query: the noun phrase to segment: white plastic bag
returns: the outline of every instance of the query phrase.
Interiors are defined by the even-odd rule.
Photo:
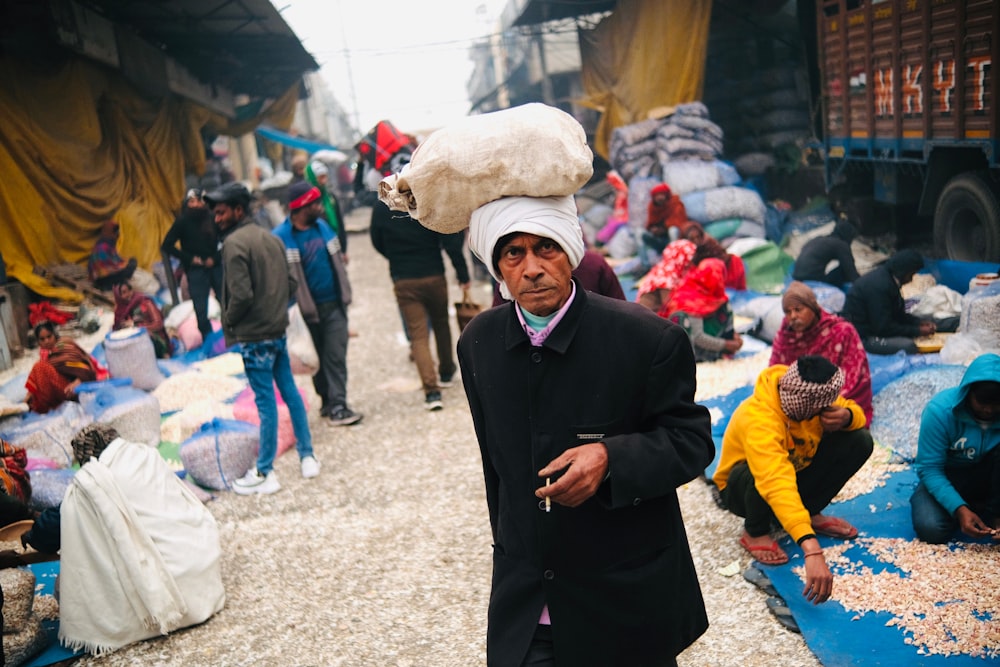
[[[318,371],[320,365],[317,351],[306,323],[301,314],[298,304],[295,304],[288,309],[289,324],[286,330],[287,346],[293,374],[314,376]]]

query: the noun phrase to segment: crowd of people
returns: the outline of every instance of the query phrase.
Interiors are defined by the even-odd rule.
[[[428,410],[442,409],[441,392],[461,372],[481,454],[495,559],[487,636],[488,662],[499,665],[617,665],[625,651],[634,665],[668,665],[705,631],[708,622],[675,490],[703,473],[716,455],[708,409],[694,402],[697,363],[731,357],[742,349],[729,293],[747,288],[744,262],[692,221],[666,183],[652,188],[645,244],[660,257],[638,284],[637,303],[629,301],[604,257],[585,244],[573,195],[505,196],[475,208],[467,232],[439,233],[379,201],[372,207],[371,245],[388,260],[396,302]],[[767,368],[730,418],[713,478],[723,508],[744,519],[739,544],[759,563],[775,567],[790,560],[773,535],[782,528],[804,554],[806,599],[817,604],[830,599],[835,581],[818,538],[854,539],[859,528],[823,511],[872,454],[872,387],[867,355],[915,351],[913,338],[957,326],[957,322],[921,320],[906,313],[900,289],[922,266],[919,254],[903,249],[871,273],[859,276],[849,255],[854,229],[839,222],[832,235],[807,246],[815,261],[801,260],[780,300],[784,316]],[[208,294],[216,292],[226,343],[237,343],[261,420],[256,464],[233,484],[236,494],[272,494],[282,489],[274,470],[278,426],[276,389],[289,409],[303,478],[320,474],[305,406],[293,379],[286,337],[290,304],[301,310],[321,364],[312,379],[323,419],[338,427],[362,421],[347,400],[348,311],[352,300],[345,224],[335,195],[326,189],[327,166],[306,160],[287,192],[287,218],[273,229],[258,223],[250,190],[235,181],[206,192],[189,190],[162,249],[181,260],[201,334],[209,337]],[[922,415],[916,467],[920,480],[911,501],[914,532],[921,541],[948,542],[960,531],[972,539],[1000,539],[1000,355],[985,354],[970,364],[959,386],[936,395]],[[75,398],[78,385],[107,377],[92,356],[44,322],[35,329],[43,353],[28,377],[29,406],[41,414]],[[158,357],[172,354],[159,306],[128,282],[136,266],[116,253],[117,224],[108,223],[91,262],[94,277],[115,292],[115,329],[142,327],[150,334]],[[475,318],[453,345],[443,253],[449,257],[460,289],[470,285],[465,246],[495,280],[495,306]],[[840,315],[824,311],[805,279],[847,288],[846,305]],[[25,541],[42,550],[61,547],[52,530],[70,517],[42,515]],[[128,449],[114,432],[86,432],[72,445],[99,440],[100,447],[79,461],[102,460],[104,448]],[[826,272],[823,258],[838,259],[840,272]]]

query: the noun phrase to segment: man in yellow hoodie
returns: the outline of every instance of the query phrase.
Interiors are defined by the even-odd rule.
[[[773,365],[760,373],[753,394],[735,410],[724,435],[720,463],[713,479],[728,510],[745,519],[740,544],[759,562],[769,566],[787,563],[788,557],[769,534],[775,518],[803,550],[806,570],[805,598],[817,604],[828,600],[832,591],[832,578],[816,535],[852,540],[858,532],[849,522],[820,513],[870,456],[874,445],[860,405],[839,395],[844,383],[844,372],[822,356],[812,355],[801,357],[789,366]]]

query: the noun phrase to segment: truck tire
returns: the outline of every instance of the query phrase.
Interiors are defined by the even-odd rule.
[[[937,252],[950,259],[963,261],[986,262],[1000,261],[1000,198],[987,174],[980,172],[967,172],[954,177],[945,185],[937,202],[934,218],[934,243]]]

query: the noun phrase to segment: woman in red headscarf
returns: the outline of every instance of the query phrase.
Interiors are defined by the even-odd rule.
[[[169,358],[172,350],[171,342],[165,328],[162,312],[151,298],[140,292],[135,291],[128,282],[117,285],[113,289],[115,300],[115,314],[113,328],[115,330],[132,327],[141,327],[146,329],[153,343],[157,358]]]
[[[731,254],[713,237],[705,232],[701,225],[690,220],[682,229],[682,237],[692,240],[698,247],[692,259],[693,265],[698,265],[703,259],[714,258],[722,260],[726,265],[726,287],[737,290],[747,290],[745,266],[742,260],[739,256]]]
[[[660,315],[683,327],[689,335],[697,361],[716,361],[725,354],[735,354],[742,346],[742,340],[733,328],[733,314],[725,291],[726,275],[726,264],[717,258],[709,258],[704,260],[688,273],[682,282],[673,292],[668,302],[660,311]]]

